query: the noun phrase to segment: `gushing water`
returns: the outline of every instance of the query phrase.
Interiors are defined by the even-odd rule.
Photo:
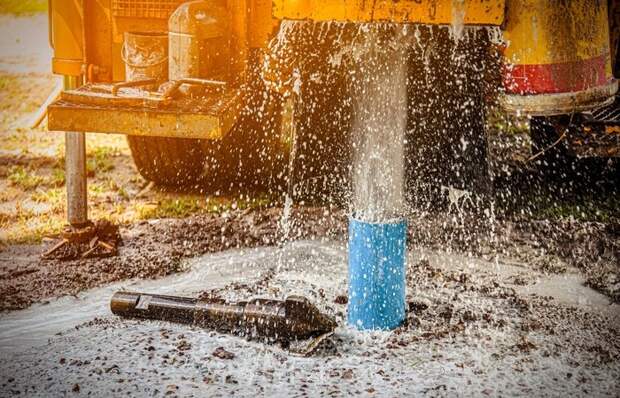
[[[406,65],[407,61],[405,47],[393,39],[392,45],[384,46],[377,36],[383,33],[372,28],[361,45],[366,48],[364,57],[360,57],[352,76],[351,89],[354,100],[354,121],[351,134],[353,151],[352,194],[352,210],[357,218],[367,221],[378,221],[391,219],[404,215],[405,162],[404,155],[407,115]],[[394,34],[399,37],[403,37],[405,33],[400,29]]]
[[[286,231],[292,201],[291,186],[303,186],[317,176],[331,176],[329,182],[342,191],[356,217],[369,221],[387,221],[408,213],[405,193],[416,192],[412,207],[425,206],[435,191],[450,201],[450,192],[471,192],[484,178],[485,165],[474,167],[475,162],[484,158],[484,121],[487,108],[497,91],[495,47],[503,42],[500,29],[495,27],[464,26],[463,1],[455,0],[453,24],[448,26],[412,25],[377,22],[354,24],[339,22],[283,21],[266,57],[262,73],[267,84],[295,100],[295,125],[300,127],[290,155],[302,159],[293,176],[292,167],[288,167],[289,178],[296,178],[295,184],[289,184],[282,226]],[[347,141],[349,176],[342,179],[334,174],[333,159],[345,159],[342,153],[335,153],[329,142]],[[308,160],[324,160],[311,164]]]

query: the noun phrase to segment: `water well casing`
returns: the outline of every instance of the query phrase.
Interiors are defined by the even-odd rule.
[[[405,277],[406,242],[406,222],[401,219],[381,223],[363,221],[352,217],[349,221],[349,293],[347,316],[347,321],[349,325],[361,330],[384,330],[393,329],[401,325],[405,318],[405,296],[406,292]]]

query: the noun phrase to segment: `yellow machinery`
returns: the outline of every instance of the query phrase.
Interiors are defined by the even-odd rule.
[[[426,26],[454,25],[499,27],[504,33],[503,102],[505,109],[539,115],[551,115],[590,110],[612,102],[618,85],[611,71],[617,44],[617,27],[614,23],[614,10],[603,0],[546,1],[542,0],[262,0],[50,0],[50,40],[54,49],[53,72],[65,76],[66,88],[59,100],[48,108],[49,130],[67,132],[67,171],[69,222],[76,227],[87,223],[84,160],[84,132],[126,133],[138,170],[148,179],[164,184],[192,181],[201,174],[205,152],[203,143],[223,139],[249,110],[251,99],[247,89],[256,86],[270,41],[276,37],[283,20],[338,21],[351,23],[388,22]],[[287,112],[281,112],[281,93],[273,93],[277,115],[284,121]],[[610,52],[610,25],[614,45]]]

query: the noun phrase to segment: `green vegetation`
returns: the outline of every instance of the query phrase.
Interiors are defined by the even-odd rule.
[[[31,218],[24,218],[19,220],[19,227],[11,230],[5,236],[5,244],[38,244],[42,242],[43,238],[53,236],[59,234],[65,225],[65,221],[61,218],[47,218],[39,220],[35,223],[31,222]]]
[[[7,75],[0,75],[0,91],[6,91],[15,79]]]
[[[107,184],[109,188],[110,191],[114,192],[114,191],[118,194],[120,198],[127,201],[131,199],[130,195],[124,187],[118,184],[117,183],[113,178],[108,178],[107,180]]]
[[[102,183],[94,182],[92,183],[87,184],[88,194],[88,195],[93,196],[104,196],[107,191],[106,187]]]
[[[40,176],[37,175],[21,166],[13,166],[10,170],[7,178],[9,182],[13,185],[21,188],[25,190],[31,190],[37,187],[43,183],[44,179]]]
[[[64,168],[56,167],[52,170],[51,181],[51,185],[58,187],[60,187],[64,185],[65,181],[65,172]]]
[[[176,198],[166,198],[155,204],[145,204],[137,207],[137,215],[139,219],[164,218],[182,218],[192,214],[203,212],[206,212],[206,204],[204,199],[200,199],[189,197],[180,197]]]
[[[48,0],[2,0],[0,3],[0,14],[27,15],[29,15],[46,12],[48,9]]]
[[[264,207],[269,205],[272,201],[265,195],[251,200],[239,199],[235,199],[228,197],[207,197],[183,194],[175,197],[171,197],[167,196],[155,203],[137,204],[136,209],[138,219],[165,218],[183,218],[195,214],[213,213],[218,214],[230,210]]]
[[[51,188],[53,189],[42,190],[38,190],[33,193],[30,197],[31,200],[37,203],[48,204],[54,207],[60,209],[64,208],[64,203],[65,197],[63,188]]]
[[[548,203],[540,205],[535,215],[536,217],[544,219],[563,219],[572,218],[576,220],[583,221],[609,222],[617,213],[617,209],[620,208],[620,200],[611,196],[606,198],[588,197],[590,198],[579,198],[579,201],[570,201],[555,203]]]
[[[103,146],[101,147],[97,147],[87,153],[87,172],[89,176],[92,176],[99,172],[105,172],[113,170],[115,166],[112,158],[118,155],[118,151],[114,148]]]

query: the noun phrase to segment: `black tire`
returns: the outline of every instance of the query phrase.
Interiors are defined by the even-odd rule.
[[[134,162],[140,174],[146,179],[162,186],[189,186],[197,183],[203,174],[206,156],[204,141],[196,139],[153,137],[127,136],[128,142]]]
[[[492,46],[488,35],[467,35],[459,43],[445,30],[438,27],[426,27],[420,29],[421,46],[413,46],[410,53],[408,80],[408,121],[407,154],[408,182],[410,201],[417,207],[437,209],[439,203],[447,204],[444,186],[472,192],[479,198],[490,197],[493,192],[487,152],[486,125],[486,115],[489,99],[494,97],[498,79],[495,64],[497,60],[489,50]]]

